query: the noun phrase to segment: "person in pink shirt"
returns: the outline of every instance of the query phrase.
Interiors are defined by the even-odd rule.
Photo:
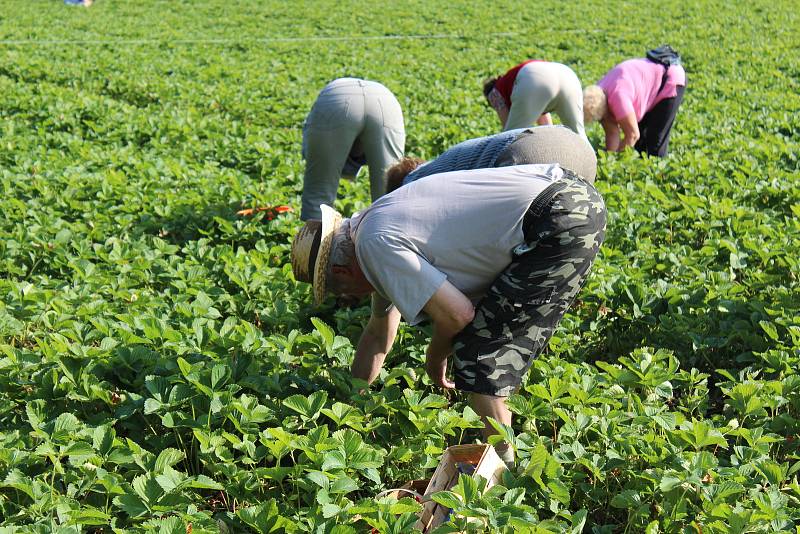
[[[682,101],[686,83],[686,73],[681,65],[672,65],[667,67],[644,58],[627,60],[615,66],[596,84],[584,88],[584,120],[586,124],[599,119],[605,132],[605,148],[610,151],[620,151],[629,146],[653,156],[666,157],[671,132],[678,109]]]

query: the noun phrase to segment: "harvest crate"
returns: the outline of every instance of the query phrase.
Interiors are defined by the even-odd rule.
[[[441,505],[429,498],[433,493],[450,489],[456,484],[461,473],[470,471],[473,478],[480,476],[487,480],[487,488],[498,483],[506,466],[491,445],[481,444],[451,446],[445,450],[441,460],[423,493],[423,509],[420,515],[420,520],[416,526],[424,532],[428,532],[448,519],[450,509]]]
[[[380,497],[387,496],[392,497],[399,500],[404,497],[412,497],[423,496],[428,485],[429,485],[430,479],[419,479],[417,480],[411,481],[404,484],[399,488],[391,490],[387,490],[379,494]]]

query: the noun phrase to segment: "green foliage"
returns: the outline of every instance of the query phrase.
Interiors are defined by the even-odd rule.
[[[446,446],[476,439],[481,423],[460,394],[445,397],[424,379],[425,331],[403,327],[376,385],[367,393],[349,377],[349,363],[369,307],[312,309],[309,286],[294,281],[287,257],[298,216],[236,218],[242,207],[299,203],[303,169],[300,148],[302,122],[321,86],[337,76],[354,75],[382,81],[396,93],[405,111],[409,154],[429,158],[459,141],[496,132],[496,119],[483,103],[480,82],[530,56],[568,63],[587,85],[619,61],[667,41],[682,53],[690,81],[666,160],[600,152],[598,186],[609,208],[608,237],[585,288],[518,392],[509,399],[515,424],[496,427],[515,449],[519,466],[492,489],[467,477],[434,498],[454,511],[438,532],[795,532],[800,518],[800,375],[798,132],[800,128],[800,25],[795,4],[785,1],[724,5],[700,0],[669,2],[656,11],[649,2],[504,2],[407,2],[368,10],[354,2],[97,1],[91,9],[71,8],[58,1],[5,0],[0,15],[0,403],[0,532],[217,532],[410,532],[421,506],[412,499],[373,498],[381,491],[430,474]],[[348,215],[370,202],[366,176],[342,182],[337,207]],[[589,139],[599,146],[602,131],[593,125]]]

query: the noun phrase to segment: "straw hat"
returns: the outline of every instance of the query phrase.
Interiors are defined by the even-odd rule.
[[[563,168],[568,169],[582,177],[590,183],[595,181],[597,170],[597,158],[594,150],[586,138],[563,126],[557,125],[530,128],[520,134],[500,155],[495,165],[498,167],[512,165],[557,163]]]
[[[341,215],[328,205],[320,205],[323,220],[309,220],[296,235],[292,243],[291,254],[292,269],[296,280],[313,284],[314,303],[318,306],[324,299],[326,288],[326,273],[328,260],[330,255],[334,232],[340,226],[342,219]]]

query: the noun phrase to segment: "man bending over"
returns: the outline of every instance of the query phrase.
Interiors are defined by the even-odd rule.
[[[375,201],[368,209],[346,220],[328,206],[321,206],[322,220],[307,221],[292,244],[292,264],[296,279],[312,283],[315,302],[322,302],[326,293],[351,296],[374,294],[371,316],[357,347],[352,369],[353,376],[372,383],[391,348],[401,317],[413,325],[429,317],[434,330],[426,355],[426,371],[437,386],[469,392],[472,408],[485,419],[484,438],[494,433],[486,417],[511,425],[511,414],[504,400],[519,387],[534,358],[544,349],[552,333],[581,288],[605,234],[606,213],[602,196],[586,180],[557,164],[535,164],[457,171],[433,175],[410,183]],[[504,444],[497,449],[506,462],[513,462],[513,452]],[[448,359],[452,354],[454,381],[447,376]]]

